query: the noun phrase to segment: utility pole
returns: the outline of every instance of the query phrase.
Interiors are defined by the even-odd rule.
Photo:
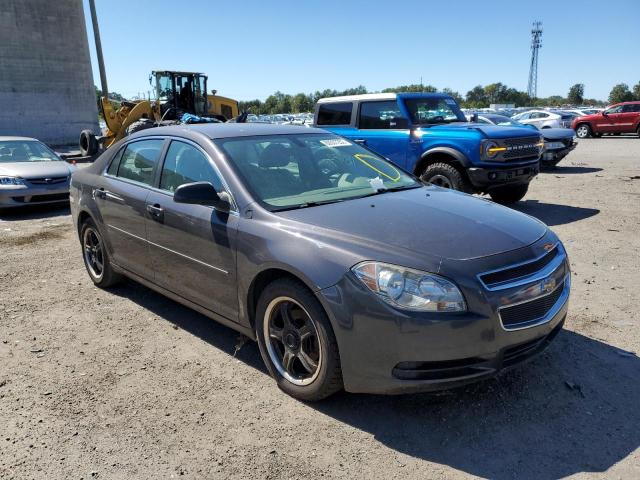
[[[101,84],[102,94],[104,97],[108,97],[108,87],[101,44],[99,29],[96,12],[95,4],[94,0],[88,0],[90,8],[94,36],[96,49],[97,59],[99,68]]]
[[[542,29],[542,21],[534,21],[531,33],[532,38],[531,47],[531,59],[528,83],[527,92],[530,98],[537,98],[537,80],[538,58],[538,52],[542,45],[541,39],[543,30]]]

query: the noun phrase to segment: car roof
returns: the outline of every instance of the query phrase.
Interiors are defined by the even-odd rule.
[[[167,135],[184,136],[188,137],[195,133],[213,139],[254,136],[298,134],[328,134],[329,132],[316,128],[305,127],[297,125],[280,125],[265,123],[216,123],[180,125],[167,126],[147,129],[134,134],[137,139],[146,136]]]
[[[324,103],[344,102],[351,101],[383,100],[394,100],[397,98],[422,98],[426,97],[435,98],[451,97],[448,94],[431,92],[401,92],[397,93],[377,93],[330,97],[319,99],[317,103],[321,104]]]
[[[34,141],[39,142],[39,140],[30,137],[12,136],[0,136],[0,141]]]

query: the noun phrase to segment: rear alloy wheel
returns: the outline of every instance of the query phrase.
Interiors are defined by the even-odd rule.
[[[311,401],[323,399],[341,389],[342,381],[337,343],[327,316],[317,299],[306,287],[292,280],[285,279],[274,282],[266,287],[259,299],[256,315],[256,334],[263,359],[271,374],[276,380],[279,387],[288,394],[300,400]]]
[[[580,124],[576,129],[576,133],[577,137],[582,139],[587,138],[591,136],[591,129],[589,125],[587,124]]]
[[[497,203],[504,204],[511,204],[520,201],[526,194],[528,190],[529,184],[518,184],[514,185],[509,185],[492,189],[489,193],[492,200]]]
[[[427,182],[440,187],[456,190],[467,193],[470,193],[471,189],[467,181],[461,173],[461,172],[451,165],[444,163],[434,163],[428,167],[420,177],[423,182]]]
[[[91,279],[96,286],[103,288],[113,285],[119,281],[121,277],[113,271],[103,240],[94,222],[89,219],[83,225],[81,231],[81,241],[85,266]]]

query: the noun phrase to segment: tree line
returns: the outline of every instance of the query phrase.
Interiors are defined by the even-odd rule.
[[[464,108],[484,108],[492,104],[513,104],[517,107],[534,106],[588,105],[605,106],[608,102],[584,97],[584,84],[580,83],[571,86],[566,97],[556,95],[544,98],[532,98],[526,93],[498,82],[483,86],[479,85],[468,91],[464,96],[459,93],[448,88],[439,89],[432,85],[411,84],[382,89],[382,93],[393,92],[442,92],[450,95]],[[312,111],[314,106],[318,99],[326,97],[371,93],[363,85],[345,90],[334,90],[328,89],[307,94],[299,93],[292,95],[278,91],[268,97],[263,101],[258,99],[239,102],[240,110],[256,114],[300,113]],[[609,104],[640,99],[640,81],[631,90],[627,84],[620,83],[614,86],[608,98]]]

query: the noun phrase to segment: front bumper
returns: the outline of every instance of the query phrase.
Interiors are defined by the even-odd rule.
[[[376,297],[353,276],[349,274],[339,283],[319,292],[331,319],[339,346],[344,385],[347,391],[364,393],[395,394],[448,389],[491,377],[506,369],[516,366],[543,351],[561,329],[567,313],[570,284],[570,274],[567,265],[565,270],[557,271],[561,294],[550,309],[537,321],[519,328],[506,328],[499,313],[504,299],[515,299],[538,285],[537,281],[498,291],[482,290],[481,284],[477,282],[474,292],[467,286],[462,289],[469,306],[469,313],[448,315],[397,310]],[[567,262],[565,255],[561,262]]]
[[[577,142],[572,142],[570,145],[562,147],[563,148],[545,149],[542,158],[542,162],[558,162],[561,160],[577,147]]]
[[[44,185],[36,187],[30,186],[0,187],[0,208],[10,208],[31,205],[38,205],[69,202],[69,182],[65,183],[52,185]]]
[[[491,168],[479,167],[472,167],[467,169],[468,174],[471,184],[477,189],[481,191],[488,191],[494,188],[509,184],[529,183],[539,172],[539,162],[535,162],[522,165],[497,165]]]

